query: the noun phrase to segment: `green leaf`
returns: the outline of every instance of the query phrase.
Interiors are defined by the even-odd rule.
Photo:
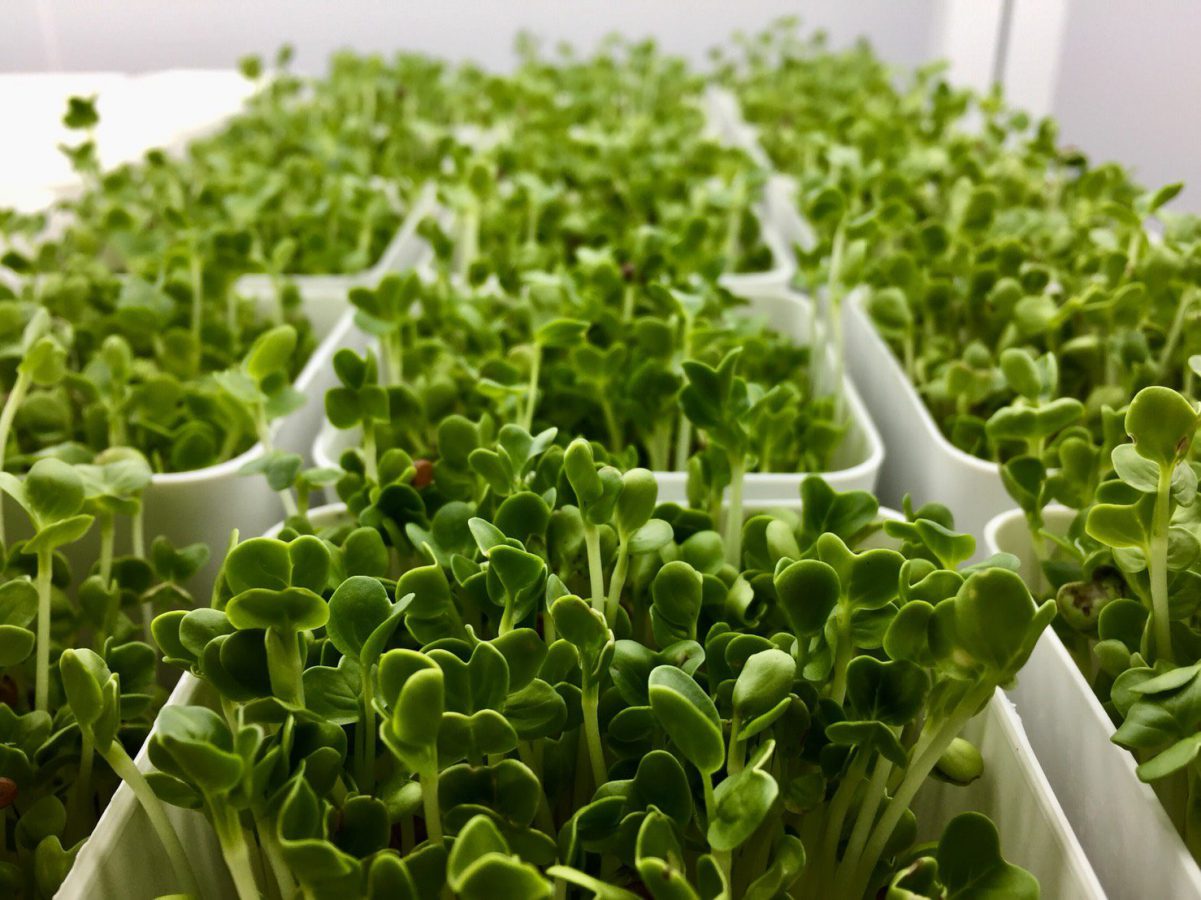
[[[343,654],[358,659],[373,632],[391,615],[392,607],[385,589],[376,578],[364,576],[352,576],[339,585],[330,599],[327,633],[334,646]]]
[[[1150,386],[1139,391],[1131,402],[1126,414],[1125,426],[1134,443],[1135,449],[1145,458],[1165,467],[1170,466],[1187,455],[1198,424],[1197,414],[1192,404],[1180,394],[1166,387]]]
[[[776,575],[774,582],[779,603],[794,633],[800,636],[810,636],[820,633],[831,613],[837,605],[842,591],[840,580],[833,567],[818,560],[801,560],[791,564]]]
[[[1005,861],[1001,855],[996,828],[988,818],[978,813],[971,812],[958,815],[948,823],[938,844],[937,856],[941,878],[947,889],[948,900],[978,900],[1003,900],[1037,900],[1039,893],[1038,881],[1029,873]]]
[[[725,750],[721,722],[713,701],[692,678],[674,666],[659,666],[652,670],[648,682],[650,704],[656,718],[678,749],[702,774],[707,776],[719,770],[725,762]]]
[[[228,602],[226,609],[230,622],[239,629],[272,628],[290,632],[320,628],[328,622],[329,606],[320,596],[305,588],[287,588],[282,590],[250,589],[236,595]]]

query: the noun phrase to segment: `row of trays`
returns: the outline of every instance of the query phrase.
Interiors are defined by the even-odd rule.
[[[934,839],[949,818],[968,809],[984,812],[998,824],[1006,856],[1038,877],[1044,896],[1054,898],[1201,897],[1201,873],[1151,790],[1137,779],[1133,757],[1108,741],[1115,729],[1053,631],[1048,628],[1015,686],[997,695],[964,735],[980,748],[986,761],[985,775],[965,789],[931,781],[919,796],[915,811]],[[836,490],[875,490],[883,503],[897,508],[907,493],[917,502],[939,501],[954,510],[958,526],[979,538],[979,558],[1000,550],[1017,554],[1030,580],[1037,572],[1026,526],[1002,485],[998,466],[961,452],[947,441],[854,294],[844,304],[845,375],[840,388],[850,426],[833,471],[820,473]],[[277,425],[276,445],[319,465],[332,465],[356,435],[323,426],[323,395],[334,382],[331,359],[342,346],[362,352],[371,339],[355,327],[346,294],[353,286],[373,286],[384,274],[428,266],[429,250],[416,235],[414,213],[373,268],[354,274],[299,277],[295,281],[316,333],[325,335],[297,379],[296,388],[308,398],[304,407]],[[273,532],[279,503],[263,479],[239,476],[239,469],[264,451],[258,445],[234,460],[192,473],[156,475],[145,497],[148,534],[167,534],[177,545],[197,541],[225,547],[233,526],[244,536]],[[145,847],[154,845],[149,822],[127,786],[120,787],[57,897],[120,896],[138,900],[171,891],[170,872],[145,863]],[[806,239],[788,178],[770,177],[757,210],[774,262],[769,271],[726,277],[723,285],[748,301],[749,311],[800,343],[810,343],[808,299],[789,289],[795,270],[789,247]],[[167,810],[201,879],[205,896],[226,896],[232,891],[215,837],[200,813],[172,807]],[[747,476],[745,495],[748,510],[797,506],[798,488],[807,473],[760,473]],[[729,95],[717,93],[708,98],[711,123],[729,140],[740,143],[763,164],[767,163]],[[168,700],[173,704],[206,703],[203,684],[185,675]],[[684,500],[684,473],[658,473],[661,500]],[[250,276],[239,289],[268,303],[273,287],[268,280]],[[342,507],[329,504],[310,513],[317,526],[345,513]],[[1048,516],[1048,527],[1067,527],[1067,510]],[[212,581],[217,561],[199,576]],[[145,770],[150,765],[144,750],[136,762]]]

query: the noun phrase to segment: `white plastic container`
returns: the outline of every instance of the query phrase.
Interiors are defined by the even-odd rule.
[[[1058,637],[1049,629],[1040,640],[1010,693],[1040,763],[1102,884],[1113,898],[1201,898],[1201,873],[1151,786],[1138,780],[1135,760],[1129,751],[1111,742],[1114,725]],[[1014,553],[1021,562],[1021,572],[1030,585],[1043,584],[1025,519],[1016,509],[990,520],[984,534],[988,551]],[[1063,507],[1048,507],[1044,517],[1048,531],[1065,533],[1075,513]]]
[[[339,274],[285,275],[283,279],[294,284],[303,298],[310,300],[341,303],[345,310],[347,293],[354,287],[373,287],[387,274],[404,271],[422,265],[430,255],[429,247],[417,234],[417,228],[423,219],[437,210],[435,185],[426,184],[417,194],[392,240],[374,265],[358,272]],[[276,282],[267,274],[256,273],[241,276],[234,286],[237,293],[258,298],[269,298],[275,296]]]
[[[883,442],[853,383],[847,377],[842,385],[849,429],[834,456],[832,468],[819,474],[837,491],[874,490],[885,455]],[[753,296],[745,310],[747,315],[765,320],[769,327],[802,343],[808,343],[809,318],[806,299],[791,292]],[[810,473],[749,473],[744,480],[744,503],[787,503],[795,501],[799,495],[800,484]],[[359,443],[359,429],[338,430],[326,421],[318,434],[312,450],[315,465],[336,467],[342,451]],[[687,472],[655,472],[660,488],[660,499],[666,502],[682,502],[686,500]]]
[[[1003,485],[998,464],[974,457],[953,446],[944,436],[890,348],[876,330],[863,307],[862,291],[853,291],[844,302],[845,358],[848,372],[860,390],[869,415],[876,423],[888,452],[881,470],[878,492],[882,502],[898,507],[905,493],[912,495],[915,504],[936,501],[946,505],[954,512],[957,529],[975,534],[979,542],[975,559],[984,558],[983,533],[989,519],[1015,506]]]
[[[989,815],[998,828],[1001,852],[1008,861],[1028,870],[1040,881],[1041,896],[1050,900],[1082,900],[1107,896],[1099,880],[1034,753],[1021,722],[1005,692],[998,690],[983,712],[969,723],[962,735],[979,748],[986,763],[980,779],[963,788],[929,778],[919,792],[912,807],[918,818],[919,839],[936,842],[945,823],[954,816],[971,810]],[[1192,895],[1143,893],[1124,894],[1110,891],[1110,897],[1180,897]],[[1019,682],[1031,680],[1029,666],[1018,675]],[[1140,870],[1135,870],[1143,883],[1147,883]]]
[[[757,167],[769,174],[753,208],[759,221],[762,239],[771,252],[773,261],[771,269],[756,273],[732,273],[721,276],[719,283],[736,295],[748,298],[787,291],[796,273],[796,263],[792,248],[793,236],[777,228],[777,223],[787,220],[787,211],[793,208],[793,182],[790,178],[773,173],[766,155],[754,140],[749,140],[738,124],[741,120],[736,98],[727,91],[710,87],[700,100],[706,119],[706,133],[727,145],[743,150]]]
[[[729,273],[719,276],[718,283],[735,295],[748,299],[765,295],[787,293],[796,271],[796,263],[790,244],[776,229],[773,224],[778,216],[780,207],[791,205],[791,189],[783,176],[771,175],[763,186],[761,194],[754,204],[754,211],[760,226],[760,237],[771,253],[772,263],[770,268],[761,272]]]
[[[966,789],[932,781],[920,791],[913,806],[921,827],[920,839],[936,839],[951,817],[971,808],[988,815],[999,825],[1002,852],[1006,859],[1031,871],[1040,880],[1043,896],[1057,900],[1094,900],[1105,897],[1049,786],[1007,701],[999,694],[964,732],[981,750],[986,762],[984,775]],[[157,854],[157,840],[143,811],[128,788],[122,784],[102,816],[92,837],[86,842],[55,900],[85,900],[92,897],[120,897],[124,900],[149,900],[177,889],[168,866],[147,864],[147,854]],[[167,813],[180,835],[205,897],[232,896],[232,888],[216,838],[201,812],[167,806]],[[207,689],[198,679],[185,674],[168,702],[174,704],[205,702]],[[345,506],[333,504],[312,510],[310,517],[315,526],[334,524],[345,514]],[[135,760],[143,772],[151,769],[145,748]],[[1167,898],[1184,894],[1113,894]],[[896,512],[882,508],[882,517],[897,518]],[[799,510],[799,502],[773,505]],[[763,510],[768,504],[750,504],[753,512]],[[267,534],[278,533],[279,524]]]
[[[154,474],[143,496],[144,519],[143,528],[147,551],[153,538],[163,534],[177,546],[198,542],[207,543],[212,553],[209,562],[189,584],[196,596],[204,598],[218,567],[232,528],[238,527],[244,534],[258,534],[281,516],[281,502],[261,475],[238,475],[241,467],[263,454],[263,446],[257,443],[238,456],[210,467],[187,472]],[[361,338],[344,303],[312,296],[304,298],[303,309],[320,341],[294,382],[295,389],[305,395],[306,402],[299,410],[272,424],[275,447],[298,453],[307,460],[313,437],[324,418],[323,394],[336,380],[331,365],[332,354],[342,345],[354,346]],[[64,549],[78,575],[98,557],[98,530],[94,527],[83,540]],[[3,497],[6,531],[10,539],[28,537],[31,530],[25,513],[7,496]],[[129,552],[129,526],[127,520],[118,520],[116,541],[117,553]]]
[[[852,291],[843,302],[843,335],[846,369],[861,394],[867,412],[878,428],[888,452],[881,469],[877,491],[882,501],[899,508],[905,494],[911,494],[916,504],[933,501],[944,503],[954,512],[958,529],[974,534],[980,542],[975,559],[983,559],[982,532],[990,518],[1014,506],[1001,481],[998,466],[957,449],[945,438],[886,342],[880,337],[863,308],[863,291]],[[767,227],[789,245],[811,246],[813,231],[795,207],[795,180],[776,174]],[[709,93],[709,104],[715,119],[723,125],[728,138],[767,168],[772,164],[759,143],[757,127],[744,122],[737,99],[728,91],[716,89]]]

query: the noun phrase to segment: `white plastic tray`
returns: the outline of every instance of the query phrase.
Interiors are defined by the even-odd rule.
[[[1116,728],[1058,637],[1049,628],[1036,646],[1011,695],[1036,755],[1101,882],[1113,898],[1201,898],[1201,873],[1152,788],[1138,779],[1133,755],[1109,741]],[[1024,516],[1018,509],[991,519],[984,532],[988,552],[1006,551],[1019,557],[1026,582],[1037,586],[1041,579]],[[1053,532],[1065,532],[1075,513],[1063,507],[1049,507],[1045,515],[1046,527]]]
[[[283,279],[294,284],[303,298],[328,302],[340,302],[343,309],[347,308],[346,294],[354,287],[375,287],[385,275],[422,266],[431,254],[429,247],[417,234],[417,229],[423,218],[437,211],[436,192],[432,184],[427,184],[418,192],[393,238],[374,265],[358,272],[339,274],[288,274]],[[277,285],[270,275],[259,273],[241,276],[235,284],[235,291],[245,296],[260,298],[273,298]]]
[[[1106,897],[1102,884],[1085,854],[1036,756],[1011,701],[999,689],[983,712],[970,722],[962,734],[980,750],[986,763],[982,777],[964,788],[929,778],[916,797],[913,808],[919,822],[919,839],[936,841],[948,819],[963,812],[976,811],[987,814],[998,827],[1001,851],[1005,859],[1030,871],[1040,882],[1041,896],[1050,900],[1082,900]],[[1177,897],[1181,895],[1147,893],[1127,894],[1111,892],[1111,897]],[[1033,680],[1029,664],[1018,674],[1019,683]]]
[[[884,444],[854,384],[847,377],[842,387],[849,424],[847,433],[835,454],[831,471],[819,473],[836,491],[874,490],[885,457]],[[798,294],[783,293],[752,296],[746,309],[748,315],[764,319],[771,328],[801,343],[808,342],[808,325],[807,300]],[[744,502],[790,503],[797,499],[801,483],[810,473],[749,473],[744,481]],[[357,429],[339,430],[325,421],[313,445],[312,455],[316,465],[337,467],[341,453],[358,442],[360,433]],[[687,472],[655,472],[659,482],[660,498],[665,501],[682,502],[686,500]]]
[[[177,546],[198,542],[209,544],[211,559],[190,584],[196,596],[204,597],[217,569],[232,528],[238,527],[243,534],[258,534],[280,516],[281,502],[261,475],[238,475],[242,466],[263,454],[262,445],[257,443],[240,455],[213,466],[188,472],[154,474],[143,496],[146,550],[155,536],[165,535]],[[330,361],[339,346],[356,346],[362,340],[344,303],[310,296],[302,304],[320,341],[293,384],[306,398],[305,405],[273,426],[275,447],[301,454],[307,460],[313,437],[324,417],[323,395],[336,382]],[[98,556],[98,535],[94,527],[83,540],[64,549],[77,572],[83,572]],[[10,498],[4,497],[5,523],[10,539],[29,537],[30,529],[26,514]],[[125,519],[118,522],[116,544],[118,553],[129,551],[129,524]]]
[[[933,501],[945,503],[955,514],[957,527],[982,539],[985,525],[995,515],[1014,506],[1001,481],[998,466],[965,453],[946,440],[896,358],[862,309],[862,290],[849,293],[843,304],[844,351],[847,371],[861,393],[867,412],[879,429],[888,452],[881,469],[877,491],[882,501],[899,507],[905,494],[911,494],[916,504]],[[795,206],[795,181],[777,174],[766,227],[789,245],[809,246],[813,238],[812,230]],[[758,130],[743,120],[737,99],[727,91],[716,89],[709,93],[709,104],[715,118],[725,129],[727,137],[767,168],[771,163],[758,141]],[[974,559],[984,558],[982,540]]]
[[[931,781],[914,800],[924,837],[936,838],[951,817],[971,808],[990,816],[1000,828],[1002,853],[1008,860],[1031,871],[1041,881],[1043,896],[1057,900],[1093,900],[1105,897],[1026,740],[1022,726],[1003,697],[997,696],[964,733],[985,755],[985,775],[965,789]],[[55,900],[89,900],[93,897],[120,897],[124,900],[149,900],[176,890],[169,867],[147,864],[147,854],[156,854],[157,840],[145,815],[128,788],[122,785],[101,817],[96,830],[80,852]],[[233,896],[216,838],[200,812],[167,807],[169,817],[178,830],[206,898]],[[176,705],[204,701],[204,687],[198,679],[185,674],[168,702]],[[334,504],[314,509],[310,517],[315,525],[331,524],[345,514],[345,506]],[[1162,898],[1192,895],[1150,892],[1112,896]],[[135,761],[144,772],[151,768],[144,747]],[[897,518],[896,512],[882,508],[882,517]],[[799,510],[799,502],[773,504]],[[749,504],[752,512],[763,508],[765,504]],[[1149,884],[1139,868],[1140,884]],[[278,533],[279,524],[266,533]]]
[[[863,308],[862,293],[854,290],[844,302],[845,357],[848,371],[860,390],[868,412],[876,424],[889,451],[882,466],[878,490],[881,501],[897,507],[905,494],[911,494],[916,504],[935,501],[945,504],[954,512],[957,528],[980,538],[976,559],[984,558],[983,533],[989,519],[1015,506],[1002,483],[998,464],[979,459],[958,449],[946,439],[893,353],[875,329]]]

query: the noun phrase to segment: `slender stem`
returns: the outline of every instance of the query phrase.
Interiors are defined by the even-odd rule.
[[[519,740],[517,748],[520,759],[535,775],[539,783],[539,804],[536,816],[539,828],[552,838],[557,836],[557,831],[551,811],[543,782],[541,761],[537,750],[532,742]]]
[[[612,627],[616,621],[622,593],[628,570],[630,551],[630,537],[623,535],[620,539],[616,561],[610,579],[608,600],[605,612],[608,624]]]
[[[81,728],[81,754],[77,777],[72,789],[76,821],[75,826],[81,830],[84,836],[90,832],[93,824],[92,780],[95,752],[95,744],[94,735],[89,728]],[[5,849],[0,844],[0,853]]]
[[[403,383],[404,377],[404,347],[403,336],[400,330],[402,326],[398,326],[395,330],[385,336],[385,351],[387,355],[387,377],[392,385],[399,385]]]
[[[190,269],[192,286],[191,329],[194,338],[199,342],[201,331],[203,303],[203,262],[194,241],[190,258]]]
[[[378,454],[376,440],[374,420],[369,417],[362,422],[362,449],[367,477],[373,483],[378,483]]]
[[[1171,485],[1173,466],[1160,467],[1150,544],[1149,569],[1152,604],[1152,615],[1157,657],[1170,663],[1173,662],[1170,628],[1169,598],[1167,581],[1168,571],[1167,559],[1169,543]]]
[[[599,690],[597,685],[587,685],[581,696],[584,729],[589,759],[592,771],[594,787],[599,789],[608,779],[599,725],[598,711],[599,701]]]
[[[374,787],[374,774],[376,758],[376,720],[373,702],[373,687],[370,666],[364,664],[361,680],[362,701],[361,724],[363,730],[361,743],[363,747],[363,768],[359,776],[359,790],[365,794],[372,794]]]
[[[881,754],[877,759],[862,801],[856,814],[856,818],[844,853],[842,862],[838,869],[833,887],[835,896],[848,896],[846,882],[851,878],[875,820],[877,812],[884,798],[886,786],[893,764]]]
[[[725,259],[725,267],[727,272],[735,272],[738,268],[739,240],[743,213],[745,205],[746,193],[744,179],[740,176],[735,176],[733,190],[734,196],[727,217],[727,225],[723,251]]]
[[[268,816],[261,816],[256,812],[254,817],[256,833],[280,896],[284,900],[296,897],[297,885],[283,856],[275,830],[275,823]]]
[[[691,454],[692,442],[692,422],[681,412],[679,416],[679,426],[677,431],[673,471],[685,471]]]
[[[19,370],[12,390],[6,399],[3,408],[0,412],[0,471],[4,470],[8,441],[16,413],[22,403],[31,383],[31,376]],[[5,536],[3,514],[3,502],[0,502],[0,543],[6,540]]]
[[[100,751],[102,756],[117,775],[129,786],[146,814],[166,853],[182,892],[198,897],[202,895],[187,856],[177,834],[168,819],[162,803],[120,743],[114,739],[107,748]],[[256,892],[247,896],[246,900],[257,897]]]
[[[1185,317],[1195,298],[1195,290],[1189,289],[1184,292],[1179,302],[1160,355],[1158,366],[1158,377],[1161,382],[1166,378],[1169,366],[1182,332]],[[1187,364],[1184,368],[1188,368]]]
[[[302,677],[303,663],[300,657],[297,632],[285,631],[275,628],[267,628],[265,634],[265,639],[269,678],[273,694],[284,702],[303,707],[305,703]]]
[[[701,781],[703,786],[706,815],[706,823],[714,822],[716,815],[716,804],[711,773],[701,773]],[[731,855],[729,851],[713,851],[713,856],[724,875],[727,883],[730,883],[732,866]]]
[[[960,703],[958,707],[930,733],[926,740],[920,740],[914,749],[911,764],[872,831],[857,867],[857,874],[851,885],[852,890],[847,896],[857,897],[862,895],[886,845],[897,825],[925,780],[949,745],[975,713],[981,698],[979,694],[973,694]]]
[[[741,560],[743,485],[746,468],[745,457],[732,454],[730,460],[731,481],[730,492],[730,502],[726,512],[724,541],[726,550],[727,561],[738,567]]]
[[[143,502],[139,501],[137,508],[131,518],[131,549],[134,556],[140,559],[145,557],[144,520],[145,511]]]
[[[746,742],[738,739],[736,735],[741,729],[742,723],[741,718],[736,711],[731,720],[730,731],[727,754],[727,776],[733,776],[744,770],[745,764]]]
[[[870,755],[861,749],[856,754],[829,805],[825,818],[826,823],[819,857],[815,862],[819,869],[819,878],[823,887],[830,888],[838,860],[837,855],[838,845],[846,818],[849,812],[857,790],[866,775]]]
[[[595,525],[585,521],[584,526],[584,536],[586,548],[591,588],[591,600],[593,608],[599,612],[604,613],[606,600],[605,595],[601,553],[599,531]]]
[[[681,408],[677,416],[679,424],[675,450],[674,471],[686,471],[692,447],[692,424]],[[693,331],[693,323],[691,317],[686,315],[683,322],[682,347],[682,359],[687,359],[691,356]]]
[[[112,565],[114,554],[115,528],[114,514],[110,512],[102,512],[98,514],[99,524],[100,545],[99,562],[99,574],[102,582],[107,590],[111,577]]]
[[[599,402],[601,407],[608,435],[608,445],[610,450],[615,453],[619,453],[624,448],[624,440],[623,431],[613,410],[613,406],[608,397],[607,392],[602,391]]]
[[[512,596],[508,596],[504,605],[501,620],[498,627],[498,633],[502,635],[507,634],[514,629],[514,623],[513,619],[515,610]]]
[[[841,705],[845,697],[847,682],[847,672],[854,653],[854,647],[850,633],[849,620],[850,611],[840,599],[836,613],[835,625],[838,639],[833,667],[833,676],[830,688],[830,696],[833,701]]]
[[[423,808],[427,832],[431,841],[436,844],[440,844],[443,839],[438,793],[439,774],[435,760],[435,765],[418,774],[422,790]]]
[[[635,297],[634,286],[628,283],[623,290],[622,318],[623,322],[627,322],[632,321],[635,307]]]
[[[842,288],[841,279],[842,259],[845,247],[845,218],[837,230],[833,239],[828,271],[826,310],[828,328],[826,336],[834,354],[834,365],[832,390],[835,401],[835,422],[840,421],[842,414],[842,389],[843,357],[841,311]]]
[[[237,810],[229,805],[210,804],[210,817],[213,822],[227,867],[234,883],[239,900],[259,900],[260,894],[251,864],[249,852]]]
[[[534,341],[533,348],[533,356],[531,364],[529,384],[527,392],[526,405],[522,418],[522,427],[527,431],[531,430],[538,398],[539,380],[543,351],[543,345]]]
[[[36,581],[38,597],[38,607],[35,696],[35,709],[39,711],[48,711],[50,638],[52,592],[53,551],[44,548],[37,553],[38,564]]]

